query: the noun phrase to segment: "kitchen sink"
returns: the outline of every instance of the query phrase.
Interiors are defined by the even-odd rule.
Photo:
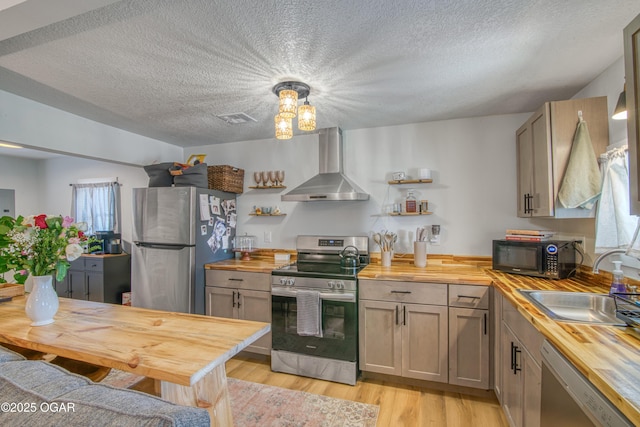
[[[548,316],[556,321],[573,322],[595,324],[619,324],[623,323],[620,319],[616,318],[616,306],[613,297],[606,294],[591,293],[585,292],[576,292],[533,290],[527,290],[519,289],[518,291],[528,300]]]

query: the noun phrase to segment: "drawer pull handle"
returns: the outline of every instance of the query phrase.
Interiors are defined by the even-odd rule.
[[[478,296],[462,295],[457,295],[458,299],[464,298],[473,299],[480,299],[482,298]]]
[[[245,279],[234,278],[230,278],[227,280],[232,281],[242,281]]]
[[[394,290],[390,291],[390,293],[403,294],[410,294],[413,292],[409,291],[403,291]]]

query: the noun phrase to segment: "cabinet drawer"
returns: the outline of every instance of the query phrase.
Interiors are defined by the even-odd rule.
[[[81,256],[75,260],[71,262],[70,261],[70,265],[69,269],[72,270],[80,271],[84,271],[85,267],[85,257]]]
[[[90,258],[86,257],[84,261],[85,261],[85,266],[84,264],[85,271],[90,272],[90,271],[97,272],[102,272],[103,270],[104,259],[102,258]]]
[[[268,273],[263,273],[236,271],[220,270],[211,270],[207,269],[205,272],[205,284],[208,286],[212,286],[242,289],[250,289],[255,290],[270,291],[271,285],[271,275]]]
[[[453,307],[489,309],[490,287],[477,285],[449,285],[449,301],[448,305]]]
[[[360,299],[422,304],[441,305],[447,306],[447,285],[440,283],[405,282],[378,280],[361,279],[359,282],[359,291]]]

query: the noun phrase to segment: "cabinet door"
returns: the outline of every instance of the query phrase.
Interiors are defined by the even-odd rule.
[[[96,302],[104,302],[104,287],[103,272],[86,272],[85,275],[86,280],[87,298],[88,300]]]
[[[483,389],[489,389],[489,310],[449,307],[449,383],[457,385]]]
[[[271,323],[271,292],[247,290],[237,290],[236,300],[239,310],[239,318],[246,320],[257,321]],[[271,350],[271,333],[269,333],[254,342],[254,343],[247,347],[247,351],[249,351],[261,354],[269,355]]]
[[[76,299],[86,300],[87,296],[85,276],[85,272],[81,271],[69,270],[68,273],[70,296],[71,298]]]
[[[523,427],[540,427],[541,392],[541,367],[537,365],[533,357],[524,349],[522,353],[523,373]]]
[[[547,103],[540,109],[536,113],[531,122],[531,134],[533,166],[533,197],[532,202],[533,211],[531,215],[535,217],[546,217],[553,216],[554,212],[553,208],[554,204],[553,197],[553,179],[551,169],[552,162],[551,153],[551,139],[549,125],[549,104]]]
[[[54,279],[54,284],[56,292],[59,297],[66,297],[66,298],[70,297],[69,294],[69,275],[68,273],[62,281],[58,281]]]
[[[402,325],[402,375],[406,377],[448,383],[448,307],[417,304],[403,304],[399,320]]]
[[[502,406],[510,426],[515,427],[523,427],[523,385],[522,362],[522,350],[521,345],[511,330],[503,323],[502,328],[502,339],[501,337],[502,349],[501,353],[502,359]]]
[[[640,107],[639,103],[640,97],[640,50],[640,16],[638,14],[624,30],[623,34],[624,42],[624,51],[626,82],[627,129],[628,133],[630,188],[630,196],[631,214],[640,215]]]
[[[518,217],[531,217],[531,203],[533,202],[528,199],[532,196],[533,188],[533,175],[532,140],[530,124],[528,120],[516,133],[516,142],[518,178],[517,186],[518,190],[517,209],[517,213]]]
[[[361,300],[359,306],[359,347],[360,353],[359,358],[360,370],[401,376],[402,370],[401,360],[402,342],[400,313],[402,305],[397,303],[365,300]]]
[[[206,314],[210,316],[228,318],[238,318],[238,314],[236,304],[236,296],[237,290],[233,289],[214,287],[206,286]]]
[[[501,340],[502,336],[502,315],[503,297],[498,291],[494,289],[493,296],[493,305],[492,309],[493,317],[493,326],[494,330],[492,335],[493,339],[493,364],[494,386],[494,390],[499,402],[502,404],[502,385],[503,365]]]

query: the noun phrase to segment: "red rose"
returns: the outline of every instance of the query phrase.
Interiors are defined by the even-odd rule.
[[[49,227],[48,226],[46,222],[46,214],[42,214],[35,217],[34,220],[36,226],[41,229],[45,229]]]
[[[78,237],[81,239],[83,239],[85,235],[83,231],[78,231]]]

